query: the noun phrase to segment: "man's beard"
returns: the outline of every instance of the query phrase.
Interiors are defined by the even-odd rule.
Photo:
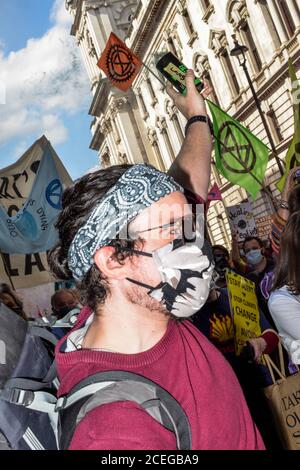
[[[150,312],[157,312],[169,318],[176,319],[178,318],[169,312],[160,302],[155,299],[151,298],[147,293],[147,289],[139,286],[129,286],[128,291],[127,289],[126,296],[127,300],[131,302],[132,304],[137,305],[146,309]]]

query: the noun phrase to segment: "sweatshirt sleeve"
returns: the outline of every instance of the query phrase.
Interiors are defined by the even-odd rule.
[[[176,450],[176,439],[174,434],[161,425],[138,405],[132,402],[117,402],[112,404],[102,405],[87,414],[77,427],[74,434],[69,449],[72,450]]]

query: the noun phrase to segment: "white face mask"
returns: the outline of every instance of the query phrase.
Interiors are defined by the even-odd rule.
[[[208,248],[200,249],[196,243],[185,243],[182,239],[177,239],[161,248],[156,250],[151,254],[140,251],[132,250],[134,253],[153,257],[153,258],[161,277],[161,282],[155,287],[148,285],[132,279],[128,279],[129,281],[149,289],[148,295],[157,300],[171,313],[175,316],[180,317],[189,317],[199,310],[205,303],[209,294],[212,275],[214,267],[208,256]]]

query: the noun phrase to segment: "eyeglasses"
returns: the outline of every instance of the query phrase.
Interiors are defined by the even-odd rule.
[[[136,237],[139,235],[145,233],[153,232],[155,230],[159,230],[160,236],[158,237],[162,238],[172,236],[174,235],[175,238],[181,238],[189,242],[195,241],[196,237],[199,235],[199,223],[196,216],[191,214],[191,215],[172,221],[168,223],[138,231],[130,231],[129,227],[130,238]]]

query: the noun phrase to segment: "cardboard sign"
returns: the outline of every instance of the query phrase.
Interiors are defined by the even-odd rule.
[[[262,240],[266,240],[269,239],[271,232],[272,222],[272,218],[270,215],[266,215],[261,217],[255,218],[256,226],[258,234],[258,237],[262,239]]]
[[[251,281],[235,273],[228,271],[226,275],[227,281],[228,291],[235,332],[235,339],[236,355],[239,356],[247,340],[251,338],[258,337],[261,335],[260,321],[260,317],[257,299],[255,291],[255,284]]]
[[[229,220],[231,227],[236,228],[239,243],[249,236],[257,236],[257,230],[254,217],[253,212],[252,206],[250,202],[247,202],[236,205],[227,207],[227,212]]]

